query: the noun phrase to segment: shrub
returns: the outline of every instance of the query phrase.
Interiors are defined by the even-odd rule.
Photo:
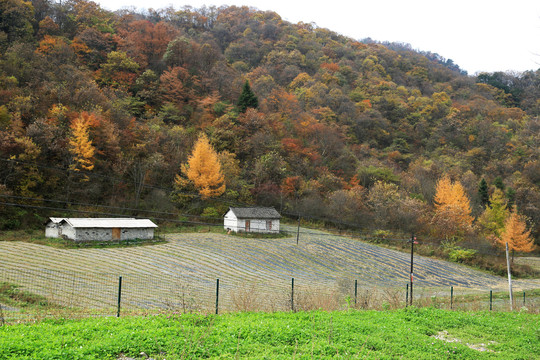
[[[208,207],[204,209],[201,215],[202,217],[209,218],[220,218],[220,214],[218,212],[216,208],[212,207]]]
[[[451,261],[460,263],[465,262],[471,260],[475,257],[477,251],[472,249],[465,249],[458,247],[456,247],[450,251],[448,256]]]

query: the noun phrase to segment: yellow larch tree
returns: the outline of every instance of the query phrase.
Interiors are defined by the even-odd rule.
[[[470,202],[460,181],[452,182],[448,175],[445,175],[438,180],[436,187],[436,193],[434,199],[435,213],[432,219],[432,223],[438,230],[439,234],[446,237],[450,237],[462,234],[472,230],[472,224],[474,219],[471,215],[471,209]]]
[[[225,192],[225,181],[224,176],[221,170],[221,166],[216,152],[210,144],[206,135],[202,134],[194,145],[193,151],[186,164],[182,168],[183,173],[194,185],[203,199],[206,199],[219,196]],[[175,181],[176,185],[180,187],[184,186],[185,180],[177,174]]]
[[[510,211],[507,209],[505,196],[501,189],[495,188],[495,189],[489,198],[489,202],[486,206],[484,211],[478,219],[478,223],[486,236],[494,238],[500,238],[501,232],[504,230],[505,222],[509,215]]]
[[[531,230],[527,230],[525,218],[517,212],[517,208],[514,206],[513,210],[508,217],[505,222],[504,228],[500,236],[497,240],[498,245],[505,248],[507,242],[509,248],[512,252],[512,263],[514,256],[514,252],[532,252],[535,248],[534,240],[531,236]]]
[[[434,199],[435,207],[440,206],[439,207],[452,202],[452,181],[448,175],[445,175],[439,179],[436,184],[436,193]]]
[[[79,171],[83,170],[90,171],[94,168],[94,159],[95,149],[90,138],[89,133],[90,120],[91,115],[86,114],[82,114],[73,120],[70,126],[72,134],[69,140],[69,150],[73,157],[74,163],[69,167],[74,171]],[[89,180],[88,179],[85,175],[85,180]]]

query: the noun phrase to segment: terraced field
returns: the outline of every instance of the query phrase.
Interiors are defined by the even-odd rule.
[[[383,248],[346,238],[309,230],[309,234],[302,234],[299,246],[295,237],[275,239],[253,239],[209,233],[172,234],[166,236],[169,242],[163,244],[125,248],[93,249],[60,249],[23,242],[0,242],[0,280],[18,284],[24,289],[43,295],[60,305],[102,308],[116,306],[119,276],[122,276],[122,307],[152,308],[181,308],[185,310],[211,309],[215,303],[216,279],[220,279],[220,308],[265,309],[278,310],[290,307],[291,278],[295,278],[295,295],[306,294],[322,299],[351,294],[355,279],[361,289],[404,288],[409,279],[410,254]],[[419,295],[425,290],[447,289],[451,286],[462,292],[505,290],[507,286],[506,279],[470,269],[461,265],[415,256],[415,294]],[[513,282],[516,289],[540,288],[539,280]]]

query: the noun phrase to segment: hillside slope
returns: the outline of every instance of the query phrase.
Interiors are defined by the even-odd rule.
[[[149,211],[166,211],[176,220],[179,212],[194,215],[222,214],[233,203],[279,205],[290,212],[371,228],[433,233],[435,226],[430,222],[435,183],[444,173],[463,183],[471,202],[473,216],[478,217],[485,209],[487,194],[497,187],[504,191],[505,201],[526,215],[534,236],[540,236],[540,168],[539,71],[516,75],[495,73],[468,77],[451,61],[431,53],[418,53],[405,45],[362,42],[310,24],[286,22],[276,13],[246,7],[192,8],[109,12],[88,0],[23,2],[11,0],[2,2],[1,14],[17,14],[17,22],[6,15],[0,35],[0,228],[20,228],[41,223],[44,217],[80,210],[103,212],[102,205],[115,206],[119,215],[158,215]],[[204,132],[219,155],[227,190],[217,201],[201,200],[193,184],[175,181],[192,150],[194,142]],[[247,80],[259,104],[245,109],[238,102]],[[478,192],[481,179],[487,180],[483,195]]]

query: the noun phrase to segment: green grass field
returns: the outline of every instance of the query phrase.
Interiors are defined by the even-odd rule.
[[[413,308],[402,310],[380,312],[374,311],[306,312],[290,313],[235,313],[205,316],[201,314],[114,318],[89,318],[81,320],[54,319],[34,324],[23,324],[0,327],[0,359],[124,359],[128,358],[144,359],[147,355],[154,359],[324,359],[328,358],[347,359],[540,359],[540,327],[538,315],[522,313],[457,312],[428,308]]]

